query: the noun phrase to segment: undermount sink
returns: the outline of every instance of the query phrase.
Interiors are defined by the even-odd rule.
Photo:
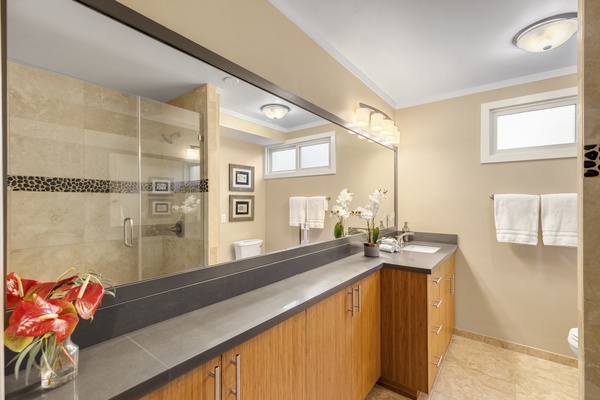
[[[413,244],[402,247],[403,252],[404,251],[408,251],[426,253],[434,253],[441,249],[439,247],[422,245],[418,245]]]

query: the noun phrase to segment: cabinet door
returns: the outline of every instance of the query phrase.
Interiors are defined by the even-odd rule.
[[[352,321],[352,347],[353,351],[352,364],[354,368],[352,380],[354,390],[351,398],[362,400],[366,397],[381,375],[381,333],[380,294],[380,271],[365,278],[352,286],[355,291],[355,302],[360,303],[360,309]]]
[[[320,399],[337,400],[352,399],[351,368],[353,364],[351,343],[352,297],[352,288],[348,287],[311,307],[306,311],[306,336],[307,364],[306,400]]]
[[[227,352],[222,355],[222,400],[237,399],[231,391],[238,391],[240,400],[288,399],[293,400],[304,400],[305,376],[305,313],[302,312]],[[238,365],[233,364],[238,356],[240,361]]]
[[[219,384],[211,374],[220,374],[219,370],[221,363],[221,357],[217,357],[209,362],[174,380],[169,383],[160,389],[142,398],[144,400],[161,400],[184,399],[207,400],[215,400],[215,390],[220,390],[220,388],[215,387],[215,383]]]
[[[428,281],[429,275],[405,271],[383,268],[381,272],[381,309],[382,349],[381,356],[382,360],[381,383],[394,390],[417,395],[416,391],[428,392],[428,367],[429,317],[431,307],[428,301]]]

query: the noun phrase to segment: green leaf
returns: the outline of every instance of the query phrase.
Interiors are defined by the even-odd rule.
[[[379,227],[375,227],[373,231],[373,243],[377,243],[378,238],[379,234]]]

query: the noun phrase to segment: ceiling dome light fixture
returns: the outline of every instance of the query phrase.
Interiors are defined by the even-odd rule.
[[[286,116],[290,110],[290,108],[284,105],[278,104],[268,104],[261,107],[261,111],[270,119],[277,120],[282,118]]]
[[[577,12],[570,12],[543,19],[523,29],[516,34],[513,39],[513,44],[518,47],[529,52],[544,52],[555,48],[563,44],[573,36],[578,30]]]

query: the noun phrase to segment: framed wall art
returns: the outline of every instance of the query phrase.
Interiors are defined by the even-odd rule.
[[[170,201],[160,200],[151,199],[150,201],[151,211],[151,215],[154,216],[166,216],[171,215],[171,203]]]
[[[254,221],[254,196],[248,195],[230,195],[229,198],[230,211],[229,214],[229,222]]]
[[[254,167],[250,166],[246,166],[233,164],[229,164],[230,174],[230,184],[229,191],[248,192],[254,192]]]
[[[155,194],[171,194],[172,192],[172,180],[168,178],[152,178],[152,193]]]

